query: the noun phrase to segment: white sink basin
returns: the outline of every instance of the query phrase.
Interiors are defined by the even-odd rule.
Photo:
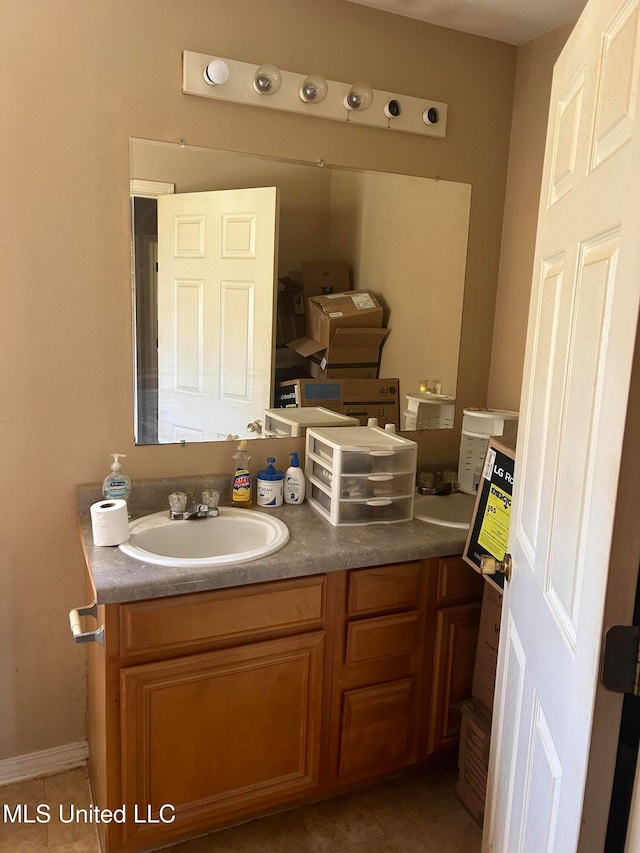
[[[413,514],[415,519],[453,528],[468,529],[475,504],[476,496],[460,492],[455,492],[448,495],[421,495],[415,497]]]
[[[122,552],[138,560],[161,566],[197,567],[246,562],[273,553],[285,545],[289,538],[289,530],[281,520],[263,513],[239,508],[221,507],[219,517],[190,520],[170,521],[168,510],[143,517],[130,523],[130,540],[119,547]]]

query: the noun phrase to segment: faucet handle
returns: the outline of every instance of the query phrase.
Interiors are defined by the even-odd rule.
[[[187,502],[187,495],[182,491],[170,493],[168,497],[171,513],[185,513]]]
[[[203,504],[207,505],[208,510],[217,509],[219,503],[220,495],[218,491],[214,489],[210,489],[202,491],[202,500]]]

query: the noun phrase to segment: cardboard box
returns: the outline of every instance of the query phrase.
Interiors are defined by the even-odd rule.
[[[389,423],[393,423],[399,430],[398,413],[397,405],[390,403],[368,404],[350,403],[352,404],[343,404],[343,413],[353,417],[357,418],[361,426],[366,426],[368,422],[369,418],[377,418],[379,427],[383,427]]]
[[[373,372],[368,371],[366,375],[376,379],[378,372],[378,367],[380,359],[380,349],[388,331],[384,329],[347,329],[336,329],[332,344],[327,348],[307,337],[299,338],[286,344],[293,350],[321,367],[322,372],[328,365],[332,368],[341,368],[340,375],[347,376],[364,376],[363,371],[350,373],[343,368],[367,365],[370,368],[374,368]],[[313,369],[310,365],[309,370],[313,375]]]
[[[382,308],[374,297],[366,292],[355,291],[309,299],[307,304],[306,335],[287,344],[298,353],[310,359],[309,371],[314,378],[325,378],[354,376],[376,378],[378,374],[378,365],[380,358],[380,349],[388,332],[382,328]]]
[[[350,364],[327,364],[325,360],[313,357],[308,360],[307,365],[309,372],[313,378],[320,379],[337,379],[341,380],[350,377],[358,377],[364,379],[373,379],[377,378],[379,370],[379,362],[375,362],[360,364],[356,363]]]
[[[362,426],[366,426],[369,417],[376,417],[380,427],[392,422],[399,430],[399,383],[397,379],[369,379],[347,378],[342,381],[342,412],[358,418]]]
[[[494,697],[502,605],[503,594],[489,583],[485,582],[481,614],[477,650],[472,685],[472,696],[485,710],[488,715],[492,715]]]
[[[489,758],[489,749],[491,725],[490,718],[474,700],[467,700],[461,704],[461,728],[458,764],[458,779],[456,787],[457,796],[476,821],[482,826],[484,816]]]
[[[337,330],[358,328],[381,329],[383,321],[383,308],[373,295],[365,291],[351,291],[313,297],[307,300],[307,315],[306,336],[315,341],[324,349],[334,346],[334,337]]]
[[[399,403],[399,380],[395,378],[385,378],[363,381],[356,378],[344,379],[341,384],[343,403],[359,402],[363,401],[369,403]]]
[[[351,377],[330,381],[319,379],[294,379],[280,383],[276,390],[276,406],[321,406],[356,418],[365,426],[369,417],[378,417],[380,427],[388,423],[395,423],[398,428],[399,406],[399,381],[395,378],[378,379],[372,378],[355,378]]]
[[[342,261],[323,261],[303,262],[301,272],[302,285],[305,299],[319,295],[344,292],[351,289],[348,261]]]
[[[278,383],[275,395],[275,407],[291,407],[318,406],[342,413],[342,390],[340,381],[327,382],[317,379],[298,378]]]

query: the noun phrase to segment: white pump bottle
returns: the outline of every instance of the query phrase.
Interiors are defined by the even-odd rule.
[[[284,482],[284,499],[286,504],[300,504],[304,501],[305,493],[305,480],[304,473],[299,464],[298,452],[293,452],[288,455],[290,455],[291,462],[290,467],[286,470]]]

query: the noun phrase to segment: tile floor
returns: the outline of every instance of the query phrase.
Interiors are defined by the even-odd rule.
[[[442,770],[422,770],[317,804],[296,809],[166,848],[167,853],[337,853],[343,851],[350,853],[480,853],[481,831],[455,797],[455,771],[449,768]],[[48,804],[51,812],[50,823],[34,824],[0,822],[0,853],[99,853],[94,826],[90,824],[63,824],[58,820],[59,805],[64,816],[69,816],[68,806],[85,807],[91,803],[86,768],[79,768],[60,774],[7,786],[0,788],[0,810],[6,802],[13,810],[18,803],[28,803],[30,816],[38,804]]]

